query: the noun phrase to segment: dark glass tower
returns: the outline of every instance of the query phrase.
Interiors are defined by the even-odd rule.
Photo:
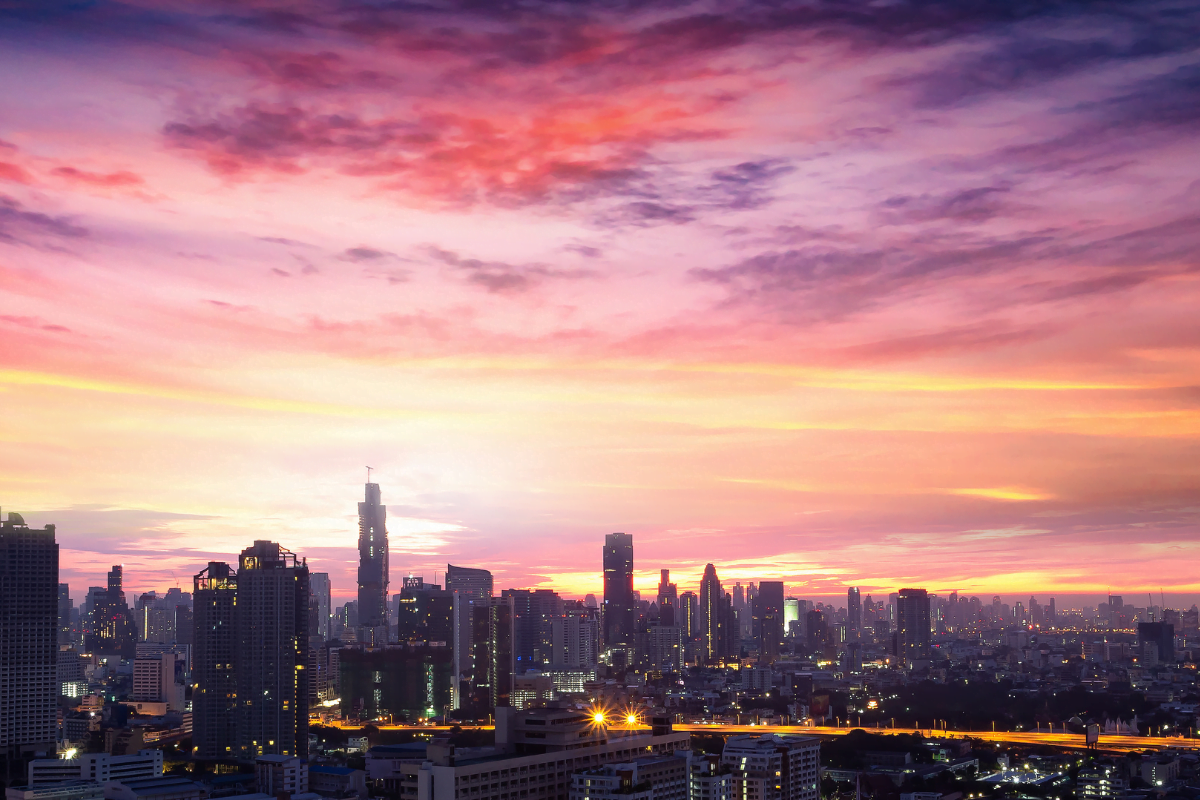
[[[847,594],[847,640],[856,641],[861,638],[862,628],[862,608],[860,590],[856,587],[849,587]]]
[[[784,637],[783,616],[784,610],[784,583],[775,581],[762,581],[759,585],[759,590],[754,602],[755,626],[760,663],[772,663],[778,659],[781,644]]]
[[[930,659],[931,652],[930,601],[926,590],[920,589],[905,588],[900,590],[897,601],[897,653],[909,667],[915,662]]]
[[[359,526],[358,613],[359,641],[374,646],[383,646],[388,640],[388,591],[389,585],[388,540],[386,528],[386,507],[380,504],[381,497],[379,484],[367,483],[365,493],[365,502],[359,503]]]
[[[53,524],[41,529],[30,529],[19,514],[9,513],[7,521],[0,523],[0,766],[0,779],[24,783],[25,762],[32,757],[54,758],[56,749],[56,703],[58,696],[56,665],[58,630],[58,548]]]
[[[603,554],[604,592],[603,620],[606,644],[633,644],[635,635],[636,611],[633,584],[633,536],[625,533],[611,533],[606,536]]]
[[[700,650],[698,655],[701,662],[709,662],[727,654],[724,651],[725,629],[725,616],[723,612],[723,593],[721,584],[713,564],[709,563],[705,568],[700,584],[699,603],[699,626]]]
[[[200,760],[233,758],[237,756],[235,717],[238,693],[236,666],[237,641],[234,612],[236,606],[237,576],[227,563],[211,562],[194,578],[193,655],[193,755]]]

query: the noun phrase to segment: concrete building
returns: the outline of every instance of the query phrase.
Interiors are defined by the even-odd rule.
[[[11,512],[0,525],[0,777],[10,781],[24,774],[27,760],[40,756],[52,755],[56,752],[58,683],[56,661],[58,649],[58,547],[53,524],[40,529],[28,527],[21,515]]]
[[[378,782],[384,792],[412,800],[568,800],[573,772],[612,763],[627,763],[643,757],[666,756],[689,746],[690,734],[670,731],[669,725],[655,727],[654,731],[621,737],[593,719],[571,708],[553,708],[501,715],[497,725],[497,746],[486,748],[457,748],[444,741],[436,740],[425,748],[419,744],[372,748],[367,757],[368,779]]]
[[[633,644],[636,631],[635,624],[637,615],[633,584],[634,555],[632,535],[624,533],[611,533],[606,535],[603,551],[603,613],[604,641],[605,645],[622,644]]]
[[[925,589],[901,589],[898,595],[897,603],[896,653],[908,667],[919,666],[922,662],[927,663],[931,656],[931,630],[930,599]]]
[[[733,795],[742,800],[819,800],[819,759],[820,741],[814,737],[797,737],[740,735],[728,738],[721,754],[720,764],[731,771]]]
[[[202,785],[181,776],[163,776],[151,778],[131,778],[111,781],[104,786],[104,800],[202,800],[207,797],[207,792]]]
[[[1078,772],[1076,795],[1079,800],[1110,800],[1124,796],[1129,788],[1129,782],[1124,770],[1110,763],[1096,763],[1082,769]]]
[[[124,755],[111,755],[107,753],[89,753],[77,754],[73,759],[40,759],[32,761],[28,766],[27,781],[30,786],[77,780],[91,781],[103,784],[111,781],[163,777],[163,751],[156,749],[143,749],[134,754]]]
[[[158,702],[165,703],[170,711],[184,712],[185,695],[184,686],[176,681],[176,667],[177,657],[174,652],[161,653],[158,657],[136,658],[133,665],[133,700],[140,702]]]
[[[693,757],[689,764],[689,800],[733,800],[733,777],[728,767],[721,765],[719,756],[704,755]]]
[[[682,751],[683,755],[675,755],[641,758],[630,762],[610,764],[574,773],[568,800],[689,800],[689,770],[690,752]]]
[[[67,781],[58,783],[21,787],[10,787],[6,789],[6,800],[104,800],[104,789],[100,784],[90,781]]]
[[[366,771],[353,768],[324,765],[313,765],[308,768],[310,791],[325,798],[367,798]]]
[[[309,772],[308,764],[298,758],[279,755],[259,756],[255,761],[255,770],[256,786],[259,792],[276,797],[284,793],[291,795],[307,793],[309,789]]]

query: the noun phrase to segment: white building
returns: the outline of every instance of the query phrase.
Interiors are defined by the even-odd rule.
[[[93,781],[101,784],[116,780],[163,777],[163,751],[153,749],[144,749],[135,754],[116,756],[105,753],[91,753],[79,754],[71,759],[39,759],[31,761],[28,768],[28,782],[30,786],[76,780]]]
[[[720,764],[731,770],[733,795],[741,800],[819,800],[819,739],[812,737],[801,737],[770,735],[759,736],[743,735],[729,738],[723,748]]]

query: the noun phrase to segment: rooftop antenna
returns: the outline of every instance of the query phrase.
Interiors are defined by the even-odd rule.
[[[367,473],[367,482],[369,485],[370,481],[370,475],[372,470],[373,469],[369,466],[366,467]]]
[[[1150,622],[1154,622],[1153,607],[1152,592],[1148,592],[1149,606]]]

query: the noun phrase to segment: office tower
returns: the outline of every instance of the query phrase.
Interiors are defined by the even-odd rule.
[[[685,651],[684,640],[681,629],[674,625],[652,625],[648,630],[648,659],[650,668],[664,673],[675,672],[682,672],[685,664]]]
[[[604,592],[603,620],[606,644],[634,644],[636,608],[633,585],[633,536],[625,533],[611,533],[606,536],[603,552]]]
[[[481,599],[470,601],[472,664],[470,695],[471,704],[477,714],[494,713],[496,706],[509,706],[514,676],[514,617],[511,597]]]
[[[822,654],[831,643],[832,639],[824,613],[815,608],[806,612],[805,620],[806,638],[806,644],[809,654]]]
[[[340,698],[344,712],[349,716],[367,721],[390,716],[394,722],[416,722],[420,719],[444,714],[452,701],[453,665],[452,649],[447,646],[432,646],[421,643],[396,645],[385,648],[368,650],[345,648],[339,655]]]
[[[710,562],[705,568],[700,584],[698,621],[699,620],[700,649],[699,656],[702,662],[714,661],[725,654],[722,647],[724,634],[723,592],[714,565]]]
[[[386,528],[386,508],[380,504],[381,497],[379,484],[367,483],[365,489],[365,501],[358,504],[359,515],[358,622],[358,641],[373,646],[381,646],[388,641],[389,626],[387,605],[389,584],[388,539]]]
[[[850,587],[847,592],[847,640],[856,641],[861,638],[862,628],[862,608],[860,590],[856,587]]]
[[[660,573],[660,582],[657,596],[659,623],[665,625],[677,625],[677,613],[678,599],[677,586],[669,581],[669,569],[662,569]]]
[[[521,675],[530,669],[540,669],[549,664],[551,657],[553,620],[563,615],[563,600],[552,590],[532,590],[506,589],[501,595],[511,600],[514,616],[514,654],[516,675]]]
[[[764,581],[759,584],[759,589],[755,598],[753,610],[755,623],[756,641],[760,663],[772,663],[778,658],[784,635],[784,583],[775,581]]]
[[[238,640],[236,664],[238,675],[238,698],[245,700],[238,705],[237,723],[238,741],[244,759],[264,755],[287,755],[308,758],[308,696],[307,677],[303,672],[309,661],[308,615],[310,592],[308,567],[304,561],[274,542],[258,540],[239,555],[235,617]]]
[[[897,618],[896,643],[897,655],[910,667],[917,661],[927,661],[931,656],[931,634],[929,597],[925,589],[906,589],[899,591],[897,603]]]
[[[127,603],[123,590],[123,567],[115,564],[108,574],[107,587],[92,596],[92,627],[87,638],[86,645],[93,653],[118,655],[122,658],[131,659],[136,655],[137,629],[133,614]]]
[[[9,781],[23,781],[25,762],[34,757],[54,757],[56,749],[56,703],[59,691],[57,676],[58,611],[59,601],[58,566],[59,550],[55,540],[55,526],[49,525],[42,529],[29,528],[20,514],[9,512],[6,520],[0,523],[0,760],[4,764],[0,776]]]
[[[316,626],[312,633],[321,637],[326,641],[332,637],[330,628],[332,615],[331,594],[331,585],[328,573],[321,572],[310,574],[310,585],[314,601]]]
[[[237,735],[235,721],[238,702],[238,674],[236,670],[236,654],[238,643],[235,618],[237,577],[228,564],[221,562],[209,562],[208,566],[194,577],[193,637],[193,756],[199,759],[223,759],[236,757]]]
[[[493,576],[488,570],[475,568],[461,567],[448,564],[446,575],[446,592],[456,593],[469,600],[490,598],[493,594]]]
[[[68,646],[74,644],[72,636],[72,618],[73,606],[70,596],[68,583],[59,583],[57,599],[57,641],[60,646]]]

